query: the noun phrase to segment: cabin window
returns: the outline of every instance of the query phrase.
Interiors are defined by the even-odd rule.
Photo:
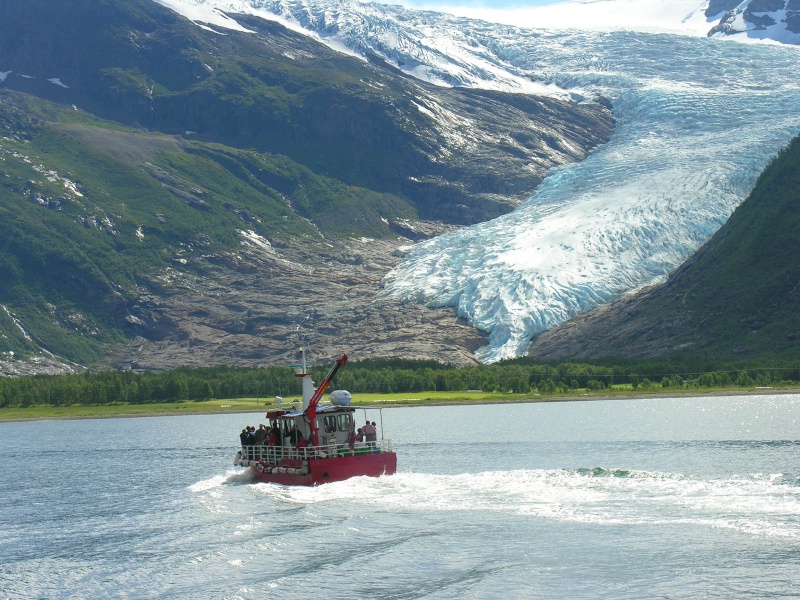
[[[340,414],[338,417],[338,430],[344,432],[350,432],[352,424],[352,415],[348,413],[344,414]]]
[[[324,429],[325,433],[331,433],[336,431],[337,427],[337,421],[335,415],[333,415],[324,417]]]

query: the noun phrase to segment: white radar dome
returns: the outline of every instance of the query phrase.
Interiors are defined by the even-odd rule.
[[[349,391],[343,390],[335,390],[329,394],[329,399],[332,404],[340,406],[347,406],[350,404],[352,397]]]

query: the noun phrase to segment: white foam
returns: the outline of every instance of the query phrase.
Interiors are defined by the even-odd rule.
[[[231,484],[247,484],[255,481],[255,475],[248,469],[238,469],[228,471],[223,475],[216,475],[210,478],[196,482],[188,487],[189,491],[197,493],[210,491]]]
[[[374,482],[360,482],[357,488],[344,488],[337,494],[326,485],[324,492],[315,490],[305,493],[308,502],[340,498],[402,510],[439,511],[509,512],[523,518],[537,518],[605,525],[670,524],[693,524],[705,527],[730,529],[751,535],[800,540],[800,525],[794,517],[800,513],[800,488],[758,474],[714,480],[697,479],[679,474],[644,471],[596,468],[577,470],[526,470],[487,472],[458,475],[432,475],[403,473]]]

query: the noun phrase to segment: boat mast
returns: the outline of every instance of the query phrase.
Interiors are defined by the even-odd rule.
[[[303,410],[307,409],[311,399],[314,394],[315,390],[311,374],[307,367],[306,356],[303,346],[300,348],[301,364],[294,367],[296,376],[302,378],[302,388]]]

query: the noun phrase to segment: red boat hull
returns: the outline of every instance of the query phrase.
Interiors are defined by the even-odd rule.
[[[299,474],[290,471],[302,471],[303,462],[298,460],[286,460],[277,468],[261,463],[250,467],[253,472],[262,482],[289,485],[313,486],[336,481],[340,481],[359,476],[369,476],[376,477],[384,475],[391,475],[396,472],[397,458],[395,452],[382,452],[371,454],[358,454],[350,456],[309,459],[307,473]],[[290,472],[282,473],[282,469]]]

